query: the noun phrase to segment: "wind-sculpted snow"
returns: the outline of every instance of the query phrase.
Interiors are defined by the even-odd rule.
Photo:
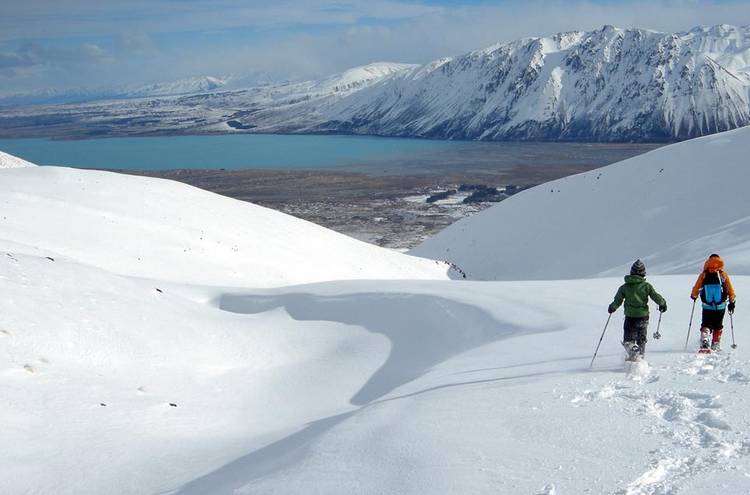
[[[252,314],[263,313],[281,306],[293,319],[301,321],[331,321],[364,327],[370,331],[385,335],[391,343],[391,351],[388,359],[351,400],[353,405],[363,405],[382,397],[399,386],[421,376],[435,365],[466,350],[518,333],[522,330],[510,324],[504,324],[476,307],[436,296],[410,293],[362,293],[328,296],[292,293],[278,296],[237,296],[229,295],[222,297],[219,304],[222,309],[238,313]],[[458,332],[454,326],[458,321],[465,328]]]
[[[343,409],[311,422],[302,429],[260,449],[249,451],[181,487],[176,494],[265,493],[280,489],[318,493],[455,493],[462,489],[474,493],[631,493],[702,493],[688,488],[721,480],[729,487],[743,487],[743,477],[725,477],[734,471],[745,472],[750,454],[747,417],[742,413],[750,366],[740,354],[706,357],[680,353],[690,299],[677,297],[693,277],[660,277],[653,281],[673,301],[672,312],[661,325],[664,341],[650,343],[649,365],[636,374],[623,373],[619,327],[610,328],[592,373],[588,366],[603,309],[585,304],[617,284],[617,279],[566,282],[460,283],[334,283],[252,294],[228,293],[214,300],[221,308],[254,316],[284,315],[292,321],[341,323],[389,337],[390,356],[353,399],[354,409]],[[736,277],[740,287],[747,287],[746,277]],[[401,306],[411,299],[408,315]]]
[[[554,181],[522,192],[483,212],[455,223],[413,250],[412,254],[455,262],[470,278],[484,280],[513,280],[575,278],[623,274],[636,258],[643,259],[650,274],[697,273],[707,255],[717,252],[725,257],[729,273],[750,275],[750,203],[747,199],[747,185],[750,178],[747,155],[750,144],[750,127],[663,147],[640,156],[582,174]]]

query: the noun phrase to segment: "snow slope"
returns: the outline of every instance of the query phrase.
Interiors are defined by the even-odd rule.
[[[203,191],[177,182],[109,173],[50,167],[2,170],[0,178],[0,245],[3,238],[12,240],[15,251],[69,259],[125,275],[186,283],[264,287],[328,280],[359,278],[446,278],[446,265],[405,255],[361,242],[310,223],[272,210]]]
[[[683,296],[693,277],[657,277],[653,282],[671,301],[661,329],[665,340],[650,343],[651,372],[623,373],[617,317],[609,328],[593,371],[587,368],[604,319],[604,305],[620,280],[548,282],[338,282],[266,291],[204,289],[172,285],[157,293],[154,283],[118,276],[77,263],[13,254],[0,259],[3,286],[0,366],[2,443],[15,446],[0,453],[0,492],[76,494],[411,493],[702,493],[720,487],[726,493],[742,493],[750,475],[750,426],[746,413],[750,375],[746,333],[738,332],[739,351],[705,358],[681,352],[690,300]],[[750,291],[748,277],[735,277],[739,293]],[[748,320],[738,312],[736,326],[744,329]]]
[[[696,356],[697,334],[694,324],[688,352],[683,352],[692,302],[687,296],[699,264],[689,274],[648,277],[670,306],[658,324],[664,339],[647,344],[648,364],[624,369],[621,346],[621,312],[613,316],[592,369],[591,357],[607,317],[606,307],[621,281],[621,277],[554,281],[448,281],[439,265],[368,247],[284,216],[168,182],[97,172],[41,167],[0,171],[0,446],[0,493],[77,495],[122,494],[232,495],[278,493],[343,494],[501,493],[538,495],[600,493],[628,495],[746,493],[750,476],[750,364],[747,314],[741,298],[750,291],[750,276],[738,275],[733,263],[749,256],[742,236],[718,236],[740,299],[733,321],[738,349],[730,350],[733,334],[726,328],[724,354]],[[714,167],[732,159],[740,131],[693,142],[685,157],[713,151]],[[606,196],[583,188],[592,211],[606,210],[627,174],[615,167]],[[681,201],[686,181],[672,174],[661,190],[673,201]],[[575,256],[578,245],[545,243],[545,258]],[[515,235],[533,239],[544,225],[528,221]],[[657,255],[662,248],[644,232],[639,250]],[[280,287],[284,281],[303,279],[329,281]],[[679,229],[671,217],[662,229]],[[353,280],[364,273],[380,280]]]
[[[176,493],[273,493],[279,491],[321,493],[625,493],[636,494],[683,493],[701,494],[720,487],[730,493],[744,493],[750,473],[750,424],[744,412],[748,402],[748,362],[743,351],[707,358],[681,352],[690,301],[683,294],[693,277],[657,277],[653,283],[675,303],[661,325],[664,341],[651,343],[650,366],[623,372],[619,317],[614,320],[592,371],[588,365],[606,313],[596,304],[619,285],[618,278],[589,281],[497,283],[356,283],[309,286],[281,294],[229,295],[220,300],[220,307],[249,315],[282,307],[294,320],[343,322],[388,336],[392,349],[387,361],[351,401],[359,408],[308,424],[304,430],[193,481]],[[743,291],[748,288],[747,277],[736,277]],[[737,315],[738,328],[747,320]],[[738,342],[744,350],[744,334]]]
[[[36,165],[22,159],[6,153],[0,151],[0,169],[21,168],[34,167]]]
[[[482,280],[512,280],[579,278],[620,274],[638,257],[642,258],[651,274],[694,273],[709,253],[718,252],[728,260],[730,273],[750,275],[750,207],[746,187],[750,174],[747,164],[747,150],[750,145],[750,127],[659,148],[643,155],[582,174],[565,178],[524,191],[481,213],[457,222],[413,250],[412,254],[455,262],[472,278]]]

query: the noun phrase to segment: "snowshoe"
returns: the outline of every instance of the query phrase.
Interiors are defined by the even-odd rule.
[[[711,353],[711,347],[707,338],[703,338],[701,341],[701,345],[698,351],[698,353],[703,353],[707,354]]]
[[[717,352],[721,351],[720,343],[718,342],[713,342],[710,347],[711,351],[713,352]]]
[[[627,348],[628,355],[626,360],[631,362],[640,361],[643,356],[638,345],[633,343],[628,350]]]

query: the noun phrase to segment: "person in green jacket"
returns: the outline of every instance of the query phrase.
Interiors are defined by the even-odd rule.
[[[667,308],[666,300],[656,291],[650,283],[645,280],[646,270],[644,263],[639,259],[634,262],[631,268],[630,275],[624,276],[625,283],[618,290],[613,301],[608,308],[609,314],[614,313],[624,301],[624,310],[625,314],[623,344],[629,355],[629,359],[633,359],[644,356],[647,339],[647,334],[649,319],[649,312],[648,301],[650,297],[659,307],[659,312],[665,312]]]

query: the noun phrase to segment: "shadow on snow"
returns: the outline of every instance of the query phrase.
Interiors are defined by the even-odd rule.
[[[483,309],[437,296],[405,293],[367,293],[332,296],[299,293],[279,295],[224,295],[216,302],[221,310],[243,314],[256,314],[282,308],[296,321],[329,321],[358,326],[387,337],[391,343],[390,353],[386,361],[350,400],[360,409],[311,422],[302,430],[239,458],[213,472],[188,483],[174,492],[180,495],[205,494],[229,494],[259,478],[291,465],[304,458],[305,454],[318,438],[352,415],[371,405],[414,396],[439,389],[521,378],[525,375],[446,384],[388,399],[382,399],[391,391],[422,376],[434,366],[465,351],[529,330],[498,320]]]

